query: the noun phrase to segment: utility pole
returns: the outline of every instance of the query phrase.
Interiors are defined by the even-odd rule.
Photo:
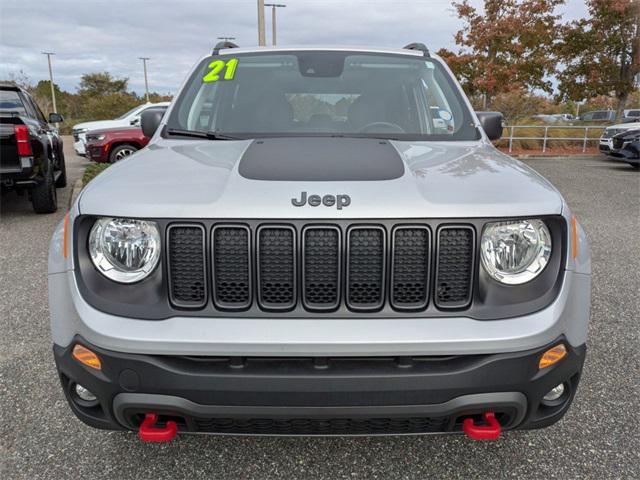
[[[266,46],[265,29],[264,5],[264,0],[257,0],[258,16],[258,46]]]
[[[139,57],[143,62],[144,75],[145,85],[145,90],[146,102],[149,103],[149,91],[148,86],[147,67],[147,63],[146,65],[147,60],[151,60],[150,59],[149,57]]]
[[[265,4],[265,6],[268,6],[272,7],[272,45],[276,47],[276,8],[283,8],[287,6],[283,4]]]
[[[50,80],[51,93],[53,110],[54,113],[57,113],[56,99],[52,72],[51,56],[56,54],[53,52],[43,52],[41,53],[47,55]]]

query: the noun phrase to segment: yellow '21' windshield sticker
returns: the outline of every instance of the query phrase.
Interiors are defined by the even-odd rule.
[[[211,83],[220,80],[233,80],[238,63],[238,58],[232,58],[227,61],[217,60],[212,61],[207,67],[211,70],[201,79],[205,83]],[[225,73],[221,76],[222,69]]]

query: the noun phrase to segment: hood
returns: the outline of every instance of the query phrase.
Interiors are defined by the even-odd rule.
[[[562,198],[552,185],[532,169],[483,142],[407,142],[364,139],[306,138],[290,139],[273,138],[261,140],[223,141],[173,140],[161,139],[102,173],[85,188],[79,200],[80,212],[86,214],[157,218],[263,218],[268,219],[373,218],[452,218],[530,216],[562,213]]]
[[[129,121],[127,120],[102,120],[100,121],[96,121],[86,122],[74,125],[72,130],[85,129],[91,131],[100,129],[117,128],[117,127],[130,126]]]
[[[626,122],[628,123],[623,123],[612,125],[606,128],[605,130],[612,129],[640,129],[640,122]]]
[[[141,127],[137,126],[122,126],[118,127],[103,128],[95,129],[91,129],[90,132],[92,134],[100,134],[104,133],[111,134],[117,134],[121,133],[129,136],[133,134],[142,134]]]

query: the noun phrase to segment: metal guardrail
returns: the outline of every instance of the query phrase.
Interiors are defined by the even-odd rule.
[[[560,125],[513,125],[503,127],[509,131],[509,136],[503,136],[500,140],[508,140],[509,150],[511,154],[514,140],[535,140],[542,141],[542,152],[545,153],[547,148],[547,144],[552,141],[577,141],[582,142],[582,153],[586,152],[587,143],[593,141],[599,141],[600,137],[589,137],[589,130],[598,130],[602,131],[609,126],[582,126]],[[559,137],[549,136],[549,130],[558,129],[566,130],[569,129],[580,130],[584,130],[584,135],[579,137]],[[544,129],[544,136],[538,137],[529,137],[525,136],[519,137],[514,135],[517,129],[524,129],[522,128],[537,129]]]

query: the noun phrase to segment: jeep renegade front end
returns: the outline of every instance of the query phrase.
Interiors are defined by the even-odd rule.
[[[501,135],[501,114],[474,111],[447,66],[418,43],[402,49],[329,48],[242,49],[226,43],[196,65],[166,114],[150,111],[143,115],[142,128],[153,137],[148,147],[108,169],[86,187],[52,237],[49,266],[49,293],[55,358],[63,389],[75,415],[96,428],[137,430],[144,440],[168,440],[178,432],[285,435],[413,434],[463,432],[473,438],[496,438],[501,430],[546,427],[564,416],[576,392],[584,360],[590,297],[590,259],[585,234],[558,191],[535,171],[495,149],[489,140]]]

